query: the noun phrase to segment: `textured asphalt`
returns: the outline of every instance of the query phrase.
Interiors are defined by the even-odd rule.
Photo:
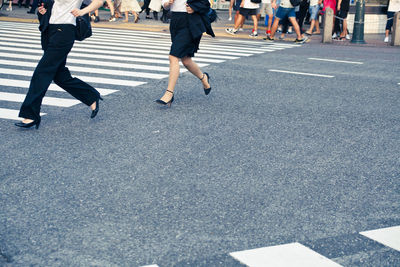
[[[400,266],[400,253],[358,235],[360,231],[400,225],[400,121],[399,48],[385,47],[341,46],[308,43],[299,48],[243,58],[203,68],[211,75],[212,92],[208,97],[203,94],[201,83],[188,73],[182,74],[177,85],[176,98],[171,108],[162,108],[151,101],[161,96],[167,84],[167,79],[132,88],[115,85],[120,91],[108,96],[100,104],[100,112],[94,120],[89,119],[90,111],[84,104],[65,109],[48,107],[39,130],[17,130],[10,121],[0,120],[0,266],[139,266],[149,264],[164,266],[240,266],[227,254],[231,252],[298,241],[344,266]],[[332,75],[336,78],[312,77],[270,72],[270,68]],[[365,62],[357,65],[310,61],[308,57],[322,57]]]

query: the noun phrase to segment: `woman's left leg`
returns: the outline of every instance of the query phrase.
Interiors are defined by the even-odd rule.
[[[203,84],[203,86],[205,89],[210,88],[210,84],[209,83],[208,78],[201,70],[197,64],[193,61],[191,57],[185,57],[181,59],[181,60],[184,66],[195,76],[200,79]]]

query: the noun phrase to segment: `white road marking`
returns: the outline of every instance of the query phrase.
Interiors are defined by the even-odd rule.
[[[389,227],[380,229],[372,230],[368,231],[360,232],[360,234],[378,242],[394,249],[398,251],[400,251],[400,226],[392,226],[394,227]]]
[[[339,60],[330,59],[318,58],[307,58],[310,60],[324,61],[331,62],[343,63],[350,64],[365,64],[362,62],[351,61]]]
[[[70,107],[75,105],[81,103],[79,100],[71,99],[60,98],[50,97],[44,97],[42,104],[45,105],[63,107]],[[12,93],[0,92],[0,100],[3,101],[17,102],[22,103],[24,100],[26,95],[24,94],[18,94]]]
[[[0,82],[1,86],[8,87],[12,87],[27,88],[25,89],[29,88],[30,82],[31,81],[20,80],[8,79],[0,78]],[[100,88],[96,88],[97,91],[103,96],[105,96],[116,92],[119,90],[106,89]],[[66,92],[62,88],[55,84],[51,84],[48,89],[49,91]]]
[[[290,266],[303,267],[317,266],[332,267],[337,267],[342,266],[299,243],[296,242],[282,245],[260,248],[230,253],[231,256],[249,267],[286,267]]]
[[[83,81],[102,84],[120,85],[133,87],[141,85],[146,84],[146,82],[133,81],[129,80],[119,79],[113,79],[98,77],[86,76],[76,75],[76,77],[82,79]],[[12,75],[25,76],[31,77],[33,73],[33,71],[29,71],[16,69],[10,69],[0,68],[0,73],[11,73]]]
[[[117,70],[113,70],[101,68],[89,68],[74,66],[68,66],[69,69],[73,72],[77,72],[90,73],[112,75],[128,77],[136,77],[154,79],[162,79],[168,77],[168,74],[156,74],[144,72],[137,72]],[[33,67],[34,69],[37,65],[37,63],[21,61],[11,60],[4,60],[0,59],[0,64],[2,64],[10,66]]]
[[[331,75],[317,74],[313,73],[309,73],[297,72],[291,71],[279,70],[271,69],[268,71],[274,72],[285,73],[299,75],[314,76],[319,77],[332,78],[335,77]]]
[[[19,112],[19,110],[8,109],[4,108],[0,108],[0,118],[3,119],[16,120],[20,120],[23,118],[19,117],[18,118]],[[46,115],[46,113],[40,113],[41,117],[42,116]]]

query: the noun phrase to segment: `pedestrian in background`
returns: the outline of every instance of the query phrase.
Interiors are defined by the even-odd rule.
[[[124,22],[128,22],[129,20],[128,13],[131,11],[135,18],[134,20],[134,23],[138,23],[137,22],[139,18],[137,13],[141,11],[141,8],[137,1],[138,0],[122,0],[121,5],[121,9],[120,7],[121,12],[125,14],[125,18]]]
[[[306,34],[311,36],[314,32],[313,33],[314,27],[316,28],[315,34],[319,34],[320,32],[318,17],[321,3],[322,5],[322,0],[310,0],[310,4],[309,9],[311,23],[309,28],[308,31],[305,32]]]
[[[274,22],[271,31],[271,35],[263,39],[266,40],[273,41],[275,33],[278,27],[279,21],[286,18],[292,23],[294,29],[297,36],[295,40],[296,43],[304,43],[308,38],[302,36],[299,26],[296,20],[295,8],[293,6],[290,2],[290,0],[281,0],[280,4],[278,8]],[[273,8],[277,8],[276,1],[277,0],[273,0],[272,5]]]
[[[80,11],[82,0],[55,0],[54,2],[50,0],[43,3],[39,8],[39,17],[41,34],[42,46],[44,53],[37,66],[31,79],[29,90],[23,103],[20,109],[19,117],[24,118],[22,122],[15,123],[16,127],[29,128],[33,126],[39,127],[41,121],[40,112],[41,105],[46,92],[52,81],[76,98],[90,107],[92,111],[91,118],[95,117],[99,110],[99,99],[101,99],[100,93],[91,86],[77,78],[72,77],[66,65],[67,57],[73,46],[75,40],[76,26],[76,17],[86,14],[98,8],[103,4],[103,0],[95,0],[88,6]]]
[[[347,16],[349,11],[350,1],[351,0],[338,0],[337,5],[337,17],[338,17],[335,21],[334,29],[334,33],[336,33],[337,37],[338,40],[342,40],[346,39],[347,33]]]
[[[226,29],[226,32],[233,35],[237,33],[241,24],[243,24],[247,16],[251,16],[251,17],[253,21],[253,27],[252,31],[249,36],[252,37],[257,37],[258,35],[258,25],[257,14],[257,10],[260,6],[259,3],[254,3],[250,0],[242,0],[241,4],[240,5],[239,16],[233,28],[230,28]]]
[[[387,14],[387,21],[385,31],[385,35],[384,42],[389,42],[389,35],[392,29],[393,25],[393,21],[394,15],[396,12],[400,12],[400,0],[390,0],[389,3]]]
[[[208,95],[212,89],[209,83],[210,76],[205,72],[203,73],[198,66],[192,59],[199,48],[199,44],[203,33],[205,32],[211,36],[215,37],[214,33],[209,22],[207,14],[210,9],[210,3],[206,0],[188,0],[187,2],[184,0],[162,0],[163,7],[171,10],[172,14],[171,13],[170,31],[172,43],[169,55],[170,67],[169,80],[167,89],[163,96],[155,101],[158,104],[171,106],[171,105],[174,100],[174,91],[180,72],[179,59],[187,69],[195,76],[201,80],[205,94]]]

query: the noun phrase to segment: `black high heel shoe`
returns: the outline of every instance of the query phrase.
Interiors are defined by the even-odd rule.
[[[15,123],[15,126],[23,128],[29,128],[33,126],[36,126],[36,129],[38,129],[41,121],[40,119],[35,121],[33,121],[29,123],[22,123],[24,122]]]
[[[170,101],[168,102],[166,102],[160,99],[155,100],[156,103],[163,105],[168,105],[168,107],[171,107],[172,103],[174,100],[174,92],[173,92],[169,90],[166,91],[169,92],[172,94],[172,97]]]
[[[208,73],[206,71],[205,73],[204,71],[203,76],[200,80],[202,81],[205,77],[206,75],[207,77],[207,82],[209,83],[210,78]],[[206,96],[207,95],[209,94],[211,90],[211,86],[208,88],[204,88],[204,92]]]
[[[97,114],[99,110],[99,100],[103,100],[100,96],[96,101],[96,108],[93,110],[92,111],[90,118],[92,118],[96,117]]]

